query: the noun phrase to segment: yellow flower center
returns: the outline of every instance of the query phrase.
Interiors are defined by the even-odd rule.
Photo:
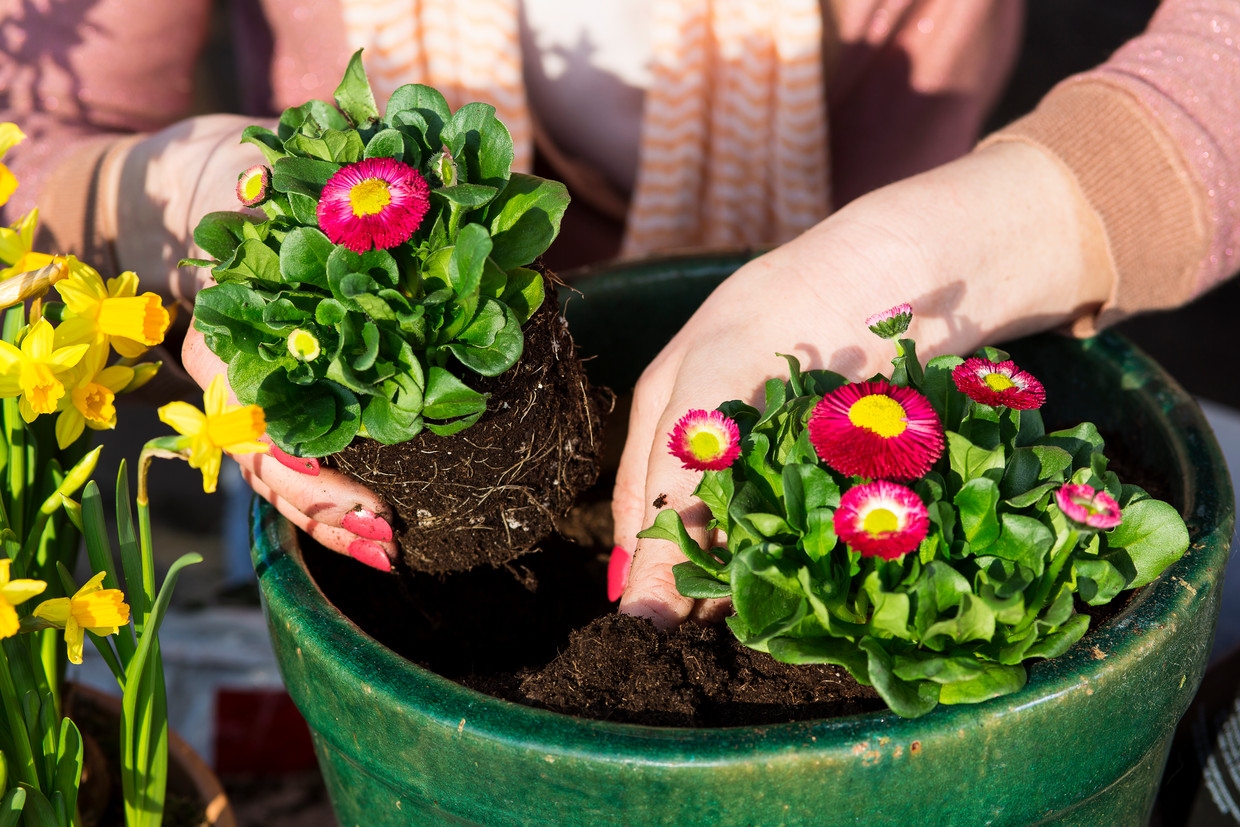
[[[75,389],[72,393],[72,399],[75,407],[86,420],[103,425],[108,425],[114,423],[116,415],[114,403],[115,394],[106,387],[97,383],[91,382],[84,387]]]
[[[216,446],[225,449],[231,445],[255,440],[265,432],[265,418],[261,408],[250,404],[218,415],[208,417],[205,428],[207,439]]]
[[[865,515],[862,528],[870,535],[875,535],[896,532],[899,528],[899,522],[897,516],[890,510],[883,508],[875,508]]]
[[[1015,387],[1015,383],[1008,377],[1000,373],[988,373],[984,378],[985,384],[995,391],[1000,392]]]
[[[702,430],[693,434],[689,439],[690,449],[695,457],[705,460],[718,456],[722,448],[720,440],[716,434],[708,430]]]
[[[349,192],[349,199],[353,214],[357,217],[378,214],[392,201],[391,194],[387,182],[377,178],[369,178],[353,186]]]
[[[289,336],[287,342],[288,350],[293,357],[301,361],[312,361],[320,355],[320,345],[316,337],[309,332],[302,329],[296,329]]]
[[[885,438],[896,437],[907,429],[906,411],[897,401],[883,394],[871,394],[862,397],[849,408],[849,420],[855,426],[867,429]]]
[[[23,365],[21,380],[23,392],[33,411],[38,414],[49,414],[55,411],[58,401],[64,396],[64,388],[61,382],[57,380],[48,366],[39,362],[28,362]]]
[[[140,296],[128,297],[112,297],[104,299],[100,302],[97,321],[99,331],[108,335],[137,341],[149,347],[158,344],[162,341],[170,320],[157,295],[153,293],[146,293]]]

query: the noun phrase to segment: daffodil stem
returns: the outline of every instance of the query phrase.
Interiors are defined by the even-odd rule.
[[[35,760],[16,687],[13,680],[5,643],[0,640],[0,698],[11,734],[12,742],[17,755],[14,767],[21,780],[37,789],[41,789]]]

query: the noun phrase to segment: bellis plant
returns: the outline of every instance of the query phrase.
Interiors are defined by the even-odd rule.
[[[440,92],[417,83],[398,88],[380,111],[368,84],[359,52],[352,58],[332,104],[316,100],[284,112],[275,131],[252,125],[243,135],[265,155],[265,163],[243,172],[236,185],[240,205],[259,211],[213,213],[202,218],[193,238],[212,258],[182,262],[210,268],[216,284],[198,293],[194,321],[212,351],[228,364],[228,381],[240,402],[264,407],[270,439],[288,454],[314,458],[339,451],[360,434],[390,444],[406,441],[424,429],[450,434],[472,425],[485,411],[487,396],[471,388],[472,378],[502,374],[516,363],[524,348],[523,326],[544,299],[544,278],[529,266],[554,239],[569,198],[562,184],[511,171],[514,145],[489,104],[469,103],[452,113]]]
[[[664,510],[640,536],[673,541],[689,560],[674,567],[678,590],[690,598],[731,598],[735,612],[726,622],[741,642],[789,663],[841,664],[862,684],[871,685],[900,716],[919,717],[941,703],[972,703],[1016,691],[1026,683],[1025,660],[1058,656],[1085,634],[1090,618],[1077,607],[1106,604],[1120,592],[1148,584],[1188,549],[1188,529],[1175,509],[1109,471],[1102,438],[1092,423],[1047,433],[1039,410],[1047,398],[1040,382],[997,350],[987,347],[971,359],[942,355],[921,366],[912,340],[902,338],[913,312],[903,304],[866,321],[873,332],[897,346],[891,374],[856,383],[825,370],[802,371],[795,357],[786,357],[791,376],[767,382],[763,410],[732,400],[712,412],[691,411],[675,426],[668,447],[688,468],[704,472],[694,494],[707,506],[724,545],[704,549],[688,534],[677,511]]]

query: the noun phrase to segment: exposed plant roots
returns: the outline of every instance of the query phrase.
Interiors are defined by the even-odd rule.
[[[591,388],[560,311],[553,286],[548,279],[546,300],[525,328],[526,341],[521,361],[503,376],[466,381],[490,395],[487,411],[479,422],[454,436],[442,437],[425,430],[409,442],[392,446],[361,438],[325,462],[357,478],[393,505],[404,565],[415,571],[438,573],[467,570],[483,564],[498,566],[533,549],[552,532],[556,519],[567,512],[578,495],[597,480],[602,447],[603,420],[615,400],[610,390]]]

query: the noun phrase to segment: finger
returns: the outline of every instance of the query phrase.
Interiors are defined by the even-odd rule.
[[[256,492],[271,503],[279,512],[325,548],[350,556],[364,564],[381,571],[391,571],[397,551],[389,532],[388,543],[365,537],[347,529],[315,517],[296,507],[251,470],[243,466],[242,475]],[[318,512],[317,517],[327,518],[331,514],[337,513],[335,509],[328,508]],[[339,475],[329,470],[325,474],[329,477]]]
[[[306,468],[277,455],[253,453],[234,456],[243,474],[256,492],[275,505],[280,512],[326,547],[338,552],[349,554],[376,568],[390,569],[390,560],[395,558],[390,506],[356,480],[328,468],[314,474],[306,473]],[[183,345],[182,358],[186,370],[199,384],[206,386],[216,375],[226,373],[226,365],[207,348],[203,336],[191,328]],[[236,401],[230,390],[230,400]]]
[[[644,537],[636,542],[628,582],[620,603],[620,612],[648,618],[661,628],[669,628],[679,624],[689,617],[694,608],[694,601],[680,594],[675,585],[673,566],[687,560],[675,543]],[[693,539],[705,546],[709,510],[691,495],[700,475],[680,467],[680,463],[659,443],[648,454],[646,487],[643,498],[646,504],[641,522],[647,526],[652,525],[660,509],[671,508],[679,512],[682,520]]]
[[[615,544],[631,554],[637,545],[637,533],[643,528],[648,504],[646,500],[647,467],[652,448],[655,444],[658,425],[666,404],[666,393],[657,368],[652,367],[643,373],[636,386],[630,411],[629,426],[617,471],[613,493],[612,508]]]

